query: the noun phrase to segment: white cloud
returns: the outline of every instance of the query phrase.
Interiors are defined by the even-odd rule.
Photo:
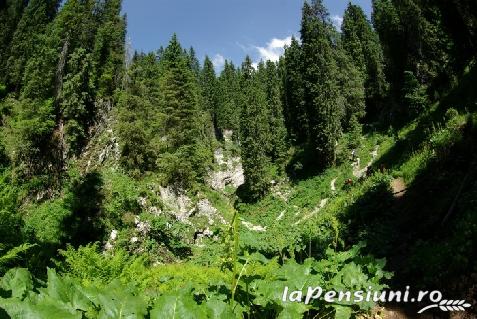
[[[338,31],[341,31],[341,27],[343,22],[343,17],[338,15],[335,15],[331,17],[333,24]]]
[[[213,64],[215,69],[218,70],[219,70],[224,66],[225,62],[225,58],[220,54],[217,54],[213,57],[212,62]]]
[[[290,36],[283,39],[274,38],[269,42],[267,43],[266,47],[264,47],[256,46],[255,48],[258,52],[261,60],[267,61],[268,60],[275,62],[279,60],[280,56],[283,55],[284,51],[284,46],[292,44],[291,43],[291,36]]]

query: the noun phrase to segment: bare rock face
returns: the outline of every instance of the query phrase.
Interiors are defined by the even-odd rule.
[[[213,225],[217,221],[221,223],[222,224],[227,224],[226,220],[223,217],[218,211],[215,207],[212,206],[208,199],[202,199],[197,203],[196,208],[196,216],[200,217],[203,216],[207,218],[208,222],[209,225]]]
[[[173,188],[169,187],[164,188],[160,186],[160,196],[163,203],[164,207],[168,212],[172,214],[180,221],[189,224],[188,218],[194,213],[194,208],[191,199],[181,191],[174,190]]]
[[[219,191],[223,191],[227,185],[231,185],[232,187],[237,188],[244,183],[244,174],[241,159],[240,157],[232,157],[225,159],[222,149],[217,149],[214,153],[215,162],[218,164],[219,168],[209,173],[208,181],[211,187],[215,190]]]

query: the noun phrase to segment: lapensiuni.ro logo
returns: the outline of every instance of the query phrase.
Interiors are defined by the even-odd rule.
[[[368,290],[346,291],[336,291],[332,290],[326,291],[319,286],[315,287],[308,287],[306,291],[300,290],[296,290],[290,291],[288,287],[283,288],[282,302],[303,302],[308,305],[315,300],[323,300],[329,303],[352,303],[375,302],[385,303],[390,302],[405,303],[424,302],[428,301],[430,304],[419,310],[418,313],[422,313],[433,308],[438,308],[443,311],[464,311],[472,305],[464,300],[443,299],[443,294],[439,291],[420,291],[416,294],[412,294],[408,285],[404,291],[374,291],[370,286]]]

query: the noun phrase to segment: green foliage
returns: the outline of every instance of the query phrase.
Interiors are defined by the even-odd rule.
[[[270,182],[269,169],[269,161],[267,157],[265,145],[269,142],[269,127],[268,116],[266,106],[267,101],[266,96],[261,89],[256,75],[252,67],[251,61],[248,56],[242,66],[242,73],[241,86],[243,86],[241,127],[240,131],[241,135],[240,141],[242,146],[241,150],[242,154],[246,190],[249,197],[254,200],[259,198],[265,194],[268,190]]]
[[[339,73],[332,42],[333,36],[333,27],[329,19],[329,15],[321,1],[314,1],[310,4],[305,2],[303,9],[302,18],[301,33],[303,56],[303,60],[304,100],[309,122],[308,131],[308,147],[315,158],[319,168],[324,168],[334,164],[336,160],[335,145],[341,131],[341,120],[344,113],[343,104],[343,98],[340,93]]]
[[[60,133],[65,135],[63,143],[66,143],[66,153],[71,152],[71,154],[78,154],[84,144],[87,135],[86,130],[87,124],[94,116],[94,112],[90,109],[92,101],[92,84],[91,79],[93,70],[92,67],[91,55],[87,53],[85,49],[79,48],[72,53],[68,58],[66,68],[68,72],[63,80],[61,94],[59,98],[61,102],[61,114],[64,127],[64,132]]]
[[[382,111],[384,99],[387,93],[387,83],[384,74],[384,59],[382,49],[377,35],[368,21],[363,11],[359,6],[349,3],[347,8],[343,17],[342,30],[342,38],[343,46],[348,55],[353,61],[354,65],[362,75],[364,82],[365,92],[367,103],[367,112],[372,118],[376,116],[378,112]],[[347,76],[350,72],[342,72]]]
[[[102,254],[98,243],[95,243],[80,247],[76,251],[72,246],[68,246],[66,250],[61,250],[60,254],[64,259],[59,268],[63,273],[67,273],[72,276],[80,280],[85,284],[98,283],[107,284],[122,276],[133,263],[133,259],[124,251],[120,250],[115,251],[115,253]]]
[[[239,84],[239,77],[238,72],[232,62],[226,61],[225,62],[224,68],[218,80],[218,90],[220,93],[218,97],[217,126],[221,129],[229,129],[234,131],[236,135],[235,139],[238,135],[240,121],[241,107],[239,97],[240,93]]]
[[[336,32],[321,0],[306,1],[303,10],[300,42],[293,38],[279,62],[264,61],[254,68],[249,57],[239,69],[227,60],[219,78],[209,57],[201,68],[193,48],[184,51],[175,34],[166,49],[125,59],[126,20],[121,15],[121,0],[66,0],[29,1],[5,0],[0,5],[0,274],[12,267],[28,265],[33,273],[48,281],[37,280],[25,269],[10,269],[0,281],[0,315],[15,318],[245,318],[356,317],[375,305],[313,301],[310,305],[280,301],[285,285],[293,290],[312,285],[334,290],[383,289],[391,275],[377,256],[386,256],[399,265],[397,282],[412,274],[418,283],[446,282],[474,270],[477,233],[475,215],[475,115],[464,114],[473,108],[472,77],[476,50],[475,7],[470,0],[440,2],[384,0],[373,0],[374,31],[360,7],[350,4],[345,12],[341,35]],[[212,149],[223,147],[225,159],[240,154],[246,182],[237,192],[230,184],[222,191],[213,190],[204,182],[213,163]],[[180,220],[160,199],[160,186],[187,192],[192,204],[206,197],[217,211],[190,210],[187,221]],[[315,176],[289,183],[282,169],[292,154],[293,177]],[[375,131],[397,119],[411,122],[396,130],[390,127],[388,137]],[[394,195],[391,185],[398,176],[405,182],[405,193]],[[46,264],[55,263],[61,276],[51,269],[44,273]],[[111,146],[120,153],[103,161]],[[432,107],[432,99],[443,99]],[[103,149],[98,162],[96,151]],[[359,157],[361,163],[349,165]]]
[[[265,90],[268,108],[268,118],[270,130],[269,147],[269,152],[272,162],[276,163],[283,168],[287,155],[287,132],[285,126],[281,93],[281,88],[279,78],[279,72],[276,64],[268,60],[263,71],[265,74]]]
[[[45,170],[51,162],[52,158],[48,156],[51,151],[50,143],[55,125],[54,117],[53,104],[53,100],[40,101],[36,101],[28,100],[9,100],[5,102],[8,105],[11,115],[5,119],[5,125],[2,129],[3,136],[6,152],[15,168],[22,174],[29,176]]]
[[[38,318],[50,318],[54,311],[65,318],[75,318],[84,315],[89,318],[143,318],[149,314],[151,318],[161,318],[167,316],[202,318],[242,317],[246,313],[261,313],[270,316],[290,316],[295,317],[306,312],[323,314],[333,309],[333,305],[326,305],[319,301],[307,305],[282,302],[281,295],[285,286],[299,290],[308,285],[320,285],[325,289],[349,289],[353,290],[368,289],[379,290],[385,288],[381,281],[390,278],[390,274],[383,271],[384,261],[366,257],[358,257],[360,245],[347,252],[327,251],[326,258],[318,262],[308,258],[302,265],[290,260],[280,266],[275,259],[269,260],[259,254],[245,255],[242,262],[237,265],[241,272],[237,287],[238,291],[236,300],[226,302],[230,296],[231,289],[226,279],[231,274],[212,267],[204,268],[188,264],[158,266],[148,270],[141,268],[131,268],[123,273],[129,275],[128,285],[117,280],[101,285],[96,281],[84,280],[85,270],[93,270],[87,275],[94,280],[106,279],[119,274],[118,270],[124,262],[128,263],[122,255],[99,261],[95,246],[89,246],[74,252],[70,249],[66,252],[67,262],[73,274],[82,276],[82,285],[76,278],[69,276],[58,276],[54,270],[49,269],[47,283],[39,286],[33,281],[29,272],[24,269],[12,269],[2,278],[1,287],[10,297],[0,299],[0,306],[13,318],[20,318],[22,314],[28,313]],[[363,303],[358,306],[362,310],[369,310],[373,303]],[[141,297],[137,296],[139,291],[147,291]],[[91,265],[86,263],[89,257],[93,257]],[[98,266],[99,270],[94,270],[94,266]]]
[[[421,113],[425,110],[429,103],[427,95],[425,86],[421,85],[416,78],[413,73],[409,71],[405,71],[404,79],[403,92],[404,99],[402,100],[406,103],[407,109],[407,115],[411,117],[415,117]]]
[[[9,47],[8,58],[6,68],[8,76],[8,84],[13,87],[18,91],[23,79],[24,70],[27,62],[34,54],[34,50],[37,49],[39,35],[44,33],[47,26],[56,14],[56,11],[59,4],[59,0],[50,0],[46,1],[36,0],[31,0],[28,4],[17,26]]]
[[[62,199],[50,200],[30,209],[25,219],[25,231],[28,237],[41,243],[48,244],[60,244],[68,237],[67,229],[65,229],[65,220],[71,215],[71,211],[65,206]]]
[[[293,37],[292,38],[290,46],[286,48],[284,62],[283,88],[284,92],[284,116],[289,135],[296,143],[300,144],[307,141],[308,119],[304,102],[304,91],[303,74],[302,74],[304,59],[299,42]]]
[[[10,268],[15,263],[13,262],[17,261],[24,258],[20,255],[27,253],[32,247],[36,246],[35,245],[24,243],[9,250],[0,256],[0,273],[4,273],[6,269]],[[1,247],[0,245],[0,251],[2,251]]]

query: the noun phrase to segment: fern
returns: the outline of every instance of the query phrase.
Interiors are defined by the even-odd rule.
[[[34,244],[25,243],[11,249],[1,256],[0,257],[0,271],[3,271],[6,266],[9,265],[15,261],[17,261],[21,259],[21,255],[26,252],[31,248],[37,246]]]

